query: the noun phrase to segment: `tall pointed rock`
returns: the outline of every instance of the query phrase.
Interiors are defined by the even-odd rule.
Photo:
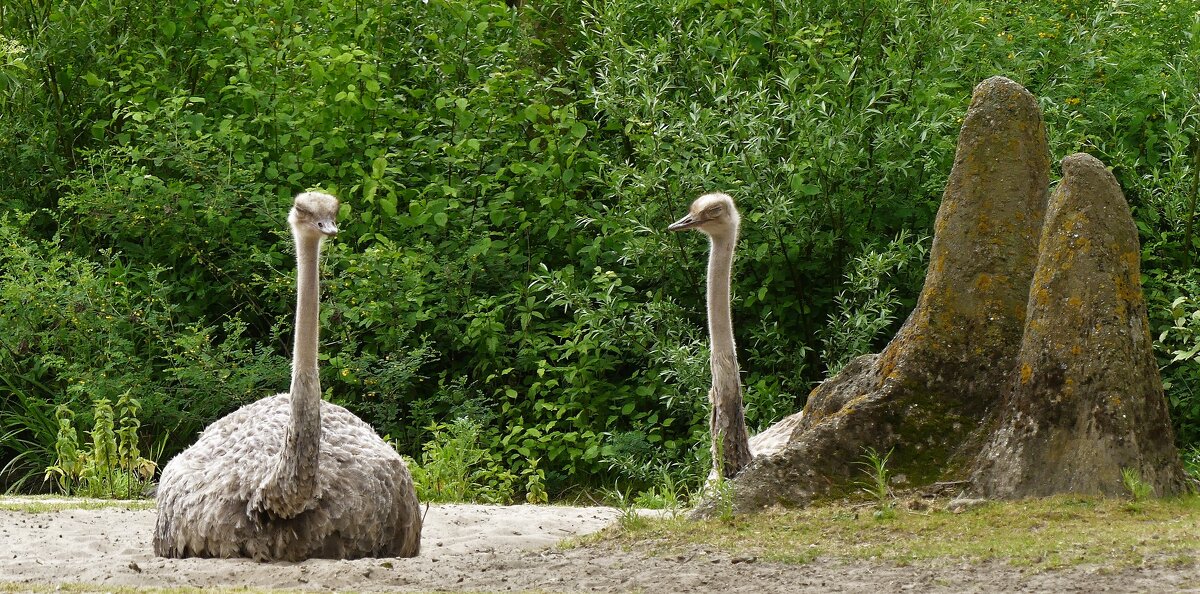
[[[973,489],[982,496],[1008,498],[1068,493],[1116,495],[1124,493],[1121,473],[1124,468],[1133,469],[1161,495],[1178,493],[1185,485],[1154,352],[1140,283],[1138,234],[1128,206],[1114,177],[1097,158],[1079,153],[1062,160],[1063,179],[1051,197],[1041,235],[1038,263],[1031,287],[1023,339],[1003,406],[996,408],[994,430],[978,458],[972,478]]]
[[[979,430],[990,409],[999,403],[1017,355],[1049,183],[1049,158],[1044,125],[1036,99],[1018,83],[996,76],[977,85],[961,129],[954,163],[936,220],[930,265],[918,304],[892,342],[878,355],[861,356],[814,390],[798,419],[785,420],[787,430],[768,433],[775,452],[758,456],[734,481],[734,505],[740,512],[774,504],[803,504],[814,498],[850,491],[861,477],[864,450],[893,451],[889,468],[916,485],[949,478],[963,478],[984,440]],[[702,505],[700,515],[711,509]]]

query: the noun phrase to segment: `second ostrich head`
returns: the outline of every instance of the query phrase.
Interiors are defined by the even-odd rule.
[[[739,214],[731,197],[723,193],[709,193],[699,197],[691,204],[688,214],[669,226],[667,230],[676,231],[691,229],[695,229],[702,232],[711,237],[721,237],[736,236],[740,220]]]
[[[334,196],[319,192],[304,192],[296,196],[293,207],[290,212],[288,220],[297,237],[321,239],[334,236],[339,232],[336,222],[340,206],[339,200]]]

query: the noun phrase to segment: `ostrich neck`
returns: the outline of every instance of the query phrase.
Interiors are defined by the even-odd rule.
[[[745,425],[738,364],[736,356],[731,315],[731,293],[730,289],[733,253],[737,235],[736,228],[732,233],[712,236],[707,285],[707,294],[711,348],[710,366],[712,375],[710,431],[715,475],[718,471],[727,478],[735,477],[752,459]]]
[[[317,366],[319,311],[319,280],[318,275],[320,240],[296,236],[297,263],[297,298],[292,373],[289,402],[290,413],[283,446],[271,480],[264,490],[265,509],[280,517],[292,517],[304,511],[319,493],[317,477],[321,430],[321,391]]]
[[[734,247],[736,240],[736,232],[726,235],[712,236],[707,278],[707,292],[708,316],[712,357],[715,369],[717,361],[731,362],[735,370],[737,365],[731,314],[731,292],[730,288]]]
[[[319,335],[319,278],[318,269],[319,263],[320,243],[318,239],[298,238],[296,243],[297,255],[297,301],[295,321],[295,331],[292,368],[292,387],[291,392],[295,397],[298,387],[304,395],[319,401],[319,385],[311,386],[301,381],[303,376],[316,372]],[[311,388],[315,388],[316,392],[306,392]]]

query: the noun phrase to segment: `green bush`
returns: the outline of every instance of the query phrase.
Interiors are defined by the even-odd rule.
[[[1029,87],[1043,106],[1053,156],[1086,150],[1111,165],[1133,209],[1142,242],[1143,281],[1181,445],[1200,440],[1195,358],[1173,359],[1193,346],[1173,310],[1195,300],[1196,202],[1200,162],[1200,16],[1183,1],[884,0],[865,3],[664,0],[560,3],[512,8],[497,0],[235,2],[82,0],[71,3],[17,3],[0,7],[0,169],[1,221],[0,456],[16,477],[53,464],[56,407],[66,405],[86,427],[95,400],[129,393],[142,403],[142,439],[165,440],[166,457],[186,446],[208,421],[287,385],[295,274],[285,216],[294,193],[318,186],[343,198],[342,235],[327,245],[323,266],[322,379],[327,397],[357,412],[412,456],[462,416],[478,422],[478,448],[515,481],[539,475],[551,495],[621,483],[637,492],[665,482],[698,489],[708,466],[703,238],[663,232],[697,194],[728,191],[744,213],[735,267],[733,308],[750,426],[757,430],[802,406],[811,387],[857,354],[878,349],[897,329],[920,291],[924,253],[972,86],[990,75],[1003,74]]]
[[[545,474],[537,468],[537,459],[530,460],[524,472],[518,475],[509,470],[497,457],[480,443],[483,429],[478,422],[468,417],[459,417],[451,423],[431,426],[432,439],[424,445],[420,462],[410,459],[409,464],[419,499],[425,502],[473,502],[511,504],[519,488],[525,490],[525,500],[530,503],[547,503],[543,482]]]
[[[74,414],[66,405],[59,405],[55,415],[58,422],[58,431],[55,445],[56,463],[46,468],[46,478],[54,477],[62,493],[76,496],[129,499],[140,496],[155,474],[157,464],[141,455],[138,436],[140,404],[127,393],[121,396],[115,408],[108,399],[95,400],[93,410],[94,425],[90,432],[92,444],[91,449],[81,449],[76,431],[72,424]]]
[[[1166,361],[1162,368],[1163,382],[1172,409],[1180,443],[1191,445],[1193,450],[1200,448],[1200,301],[1194,297],[1180,296],[1172,300],[1166,312],[1172,322],[1161,331],[1155,346]]]

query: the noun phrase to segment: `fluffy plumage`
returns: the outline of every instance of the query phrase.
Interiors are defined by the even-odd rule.
[[[260,560],[299,560],[310,558],[410,557],[419,553],[421,525],[419,505],[408,469],[399,454],[378,436],[370,426],[345,409],[322,400],[317,369],[318,321],[318,262],[321,239],[337,234],[338,199],[326,194],[311,192],[298,195],[289,218],[297,250],[297,314],[291,391],[251,403],[210,425],[193,445],[170,461],[161,475],[157,495],[159,512],[154,537],[155,554],[168,557],[248,557]]]
[[[342,407],[324,401],[321,406],[321,436],[316,497],[294,518],[273,517],[269,510],[257,510],[250,503],[260,494],[260,485],[279,457],[289,417],[289,394],[278,394],[245,406],[207,427],[196,444],[172,460],[163,473],[158,490],[159,515],[155,533],[155,554],[167,557],[246,557],[263,560],[297,560],[311,558],[406,557],[418,554],[421,527],[419,510],[410,476],[401,458],[364,422]]]

